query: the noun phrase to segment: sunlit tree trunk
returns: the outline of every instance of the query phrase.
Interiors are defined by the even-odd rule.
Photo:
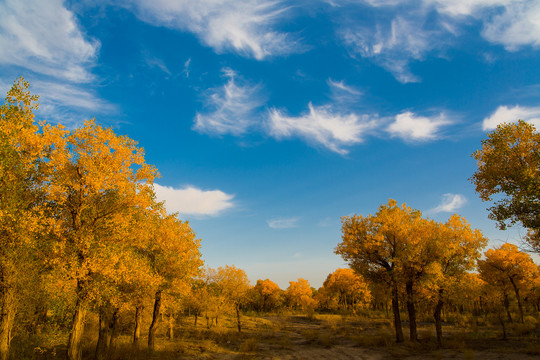
[[[67,360],[81,360],[82,356],[82,344],[81,344],[84,328],[85,319],[86,311],[86,305],[83,299],[81,299],[83,285],[79,279],[78,283],[77,290],[78,295],[75,308],[75,312],[73,317],[73,321],[72,328],[70,332],[69,337],[67,351]]]
[[[416,315],[416,311],[414,301],[414,285],[412,281],[407,281],[406,284],[407,303],[407,307],[409,318],[410,341],[417,341],[417,332]]]
[[[7,360],[9,356],[9,352],[15,315],[15,291],[13,287],[5,284],[5,280],[2,273],[2,277],[0,280],[0,297],[0,360]]]
[[[155,348],[155,337],[157,329],[157,326],[159,318],[161,303],[161,299],[162,291],[158,290],[155,295],[154,307],[152,320],[149,331],[148,342],[148,346],[149,350],[154,350]]]
[[[404,341],[404,339],[401,322],[399,305],[398,294],[398,290],[396,282],[392,280],[392,309],[394,317],[394,324],[396,336],[396,342],[400,343]]]
[[[135,330],[134,328],[132,347],[133,349],[138,350],[140,346],[140,334],[141,330],[142,314],[143,307],[139,305],[135,307]]]
[[[174,337],[174,317],[172,311],[168,313],[168,326],[167,335],[168,339],[172,340]]]

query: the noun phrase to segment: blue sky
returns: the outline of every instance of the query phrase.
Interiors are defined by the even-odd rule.
[[[498,231],[468,180],[476,168],[471,154],[498,123],[523,119],[540,125],[540,2],[533,0],[296,0],[192,0],[119,1],[1,0],[0,5],[0,87],[4,93],[20,74],[31,82],[33,92],[41,95],[38,118],[75,127],[93,116],[100,123],[134,139],[145,149],[147,162],[155,165],[162,174],[155,187],[159,198],[190,223],[202,241],[202,253],[208,267],[232,264],[245,269],[251,280],[270,278],[284,288],[299,277],[307,278],[313,286],[320,286],[328,273],[345,264],[333,251],[340,239],[340,216],[373,213],[390,198],[404,202],[436,220],[445,221],[453,212],[464,216],[491,239],[491,247],[506,241],[519,243],[523,230]]]

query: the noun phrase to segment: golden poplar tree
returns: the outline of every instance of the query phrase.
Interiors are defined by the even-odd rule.
[[[338,307],[345,310],[354,309],[358,306],[364,306],[370,302],[371,298],[371,293],[366,282],[364,280],[362,276],[357,274],[351,269],[336,269],[333,273],[329,274],[323,284],[323,287],[318,291],[323,293],[327,296],[336,298],[336,302]]]
[[[537,272],[537,267],[534,263],[529,255],[519,250],[515,244],[505,243],[500,248],[494,249],[488,249],[485,254],[485,259],[478,261],[479,270],[482,277],[486,282],[498,286],[505,296],[505,307],[508,309],[507,299],[505,289],[510,286],[513,289],[518,305],[520,320],[523,324],[524,315],[521,294],[532,281]]]
[[[438,235],[434,255],[437,261],[436,274],[436,282],[434,288],[436,295],[436,302],[434,314],[435,323],[438,345],[442,346],[442,326],[441,313],[447,297],[447,292],[466,275],[466,272],[475,269],[477,259],[481,256],[480,252],[486,245],[488,241],[478,229],[471,229],[470,224],[461,216],[453,214],[445,224],[435,224],[432,226],[437,226]]]
[[[256,294],[255,297],[256,303],[259,311],[263,311],[267,312],[276,308],[280,304],[282,296],[282,291],[277,284],[268,279],[263,280],[259,279],[256,284],[253,288],[254,293]]]
[[[46,199],[54,209],[56,221],[52,231],[56,238],[55,253],[59,265],[68,270],[69,274],[76,284],[77,299],[68,344],[67,355],[69,360],[81,360],[81,342],[86,313],[93,295],[91,291],[95,275],[102,271],[101,262],[102,254],[126,241],[125,235],[126,221],[134,208],[145,208],[151,204],[153,195],[152,182],[157,174],[155,169],[145,163],[143,150],[130,138],[116,135],[112,130],[101,127],[92,120],[86,122],[82,127],[65,133],[63,137],[57,137],[47,165],[47,176]]]
[[[342,241],[336,248],[336,253],[342,256],[349,264],[351,268],[372,281],[385,282],[391,289],[392,308],[397,342],[404,342],[399,306],[399,287],[402,282],[404,269],[403,265],[410,255],[409,244],[411,238],[411,231],[417,221],[421,218],[421,214],[418,210],[414,210],[404,204],[400,208],[395,200],[390,199],[388,203],[380,206],[376,214],[365,217],[361,215],[346,216],[342,218]]]
[[[4,103],[0,108],[0,360],[8,359],[13,327],[20,290],[37,279],[35,264],[36,260],[33,256],[37,245],[36,238],[40,226],[45,221],[42,194],[43,177],[41,172],[48,146],[46,139],[39,132],[39,127],[34,122],[34,112],[37,108],[37,97],[29,93],[29,83],[19,78],[8,92]]]

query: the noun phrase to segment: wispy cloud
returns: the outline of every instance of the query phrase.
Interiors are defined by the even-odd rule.
[[[293,228],[296,227],[299,220],[299,218],[295,217],[291,217],[293,218],[280,218],[269,220],[267,220],[267,223],[270,228],[277,229]]]
[[[148,67],[152,68],[156,68],[168,75],[171,75],[171,72],[166,65],[163,60],[155,56],[148,54],[144,54],[144,59]]]
[[[19,1],[15,0],[6,0],[0,4],[0,59],[0,64],[9,65],[31,70],[35,73],[54,77],[74,82],[87,82],[93,79],[90,69],[94,64],[100,44],[98,41],[86,38],[81,31],[73,13],[65,8],[61,0],[42,1],[38,0]]]
[[[333,103],[338,104],[342,106],[353,106],[358,103],[359,98],[362,96],[362,92],[359,90],[351,86],[346,84],[343,80],[339,81],[335,81],[329,78],[327,82],[331,92],[330,96]]]
[[[257,110],[264,105],[265,99],[262,94],[260,85],[253,85],[238,77],[236,73],[228,68],[223,71],[228,81],[222,87],[211,89],[207,92],[204,101],[208,110],[207,112],[197,114],[193,125],[193,129],[199,132],[217,135],[230,134],[238,136],[246,133],[249,128],[253,126],[256,121],[257,115]]]
[[[375,28],[359,27],[353,27],[347,28],[342,31],[342,37],[344,42],[352,52],[366,58],[371,58],[375,62],[394,75],[397,80],[403,83],[419,82],[420,78],[412,73],[409,68],[409,62],[412,60],[422,60],[427,52],[433,49],[437,43],[431,40],[437,35],[434,30],[426,30],[423,26],[423,21],[419,18],[407,18],[398,16],[391,20],[389,24],[378,24]]]
[[[47,120],[61,123],[69,127],[73,126],[77,126],[86,119],[101,114],[113,114],[119,111],[117,107],[96,95],[93,91],[85,88],[83,86],[60,82],[34,80],[31,85],[32,92],[40,95],[40,106],[38,112]]]
[[[270,134],[276,138],[284,138],[297,136],[305,140],[310,143],[321,146],[343,155],[349,153],[345,147],[362,142],[365,134],[375,127],[375,121],[366,115],[360,116],[353,113],[345,114],[338,113],[333,110],[331,106],[323,106],[315,107],[310,103],[308,106],[310,112],[298,117],[290,117],[285,115],[280,111],[276,109],[271,109],[268,124]]]
[[[418,116],[411,112],[405,112],[395,116],[395,120],[387,127],[387,131],[394,137],[399,137],[407,141],[423,141],[438,139],[441,127],[450,123],[442,114],[435,117],[428,117]]]
[[[483,24],[482,35],[485,39],[491,42],[503,45],[507,50],[514,51],[523,46],[530,45],[536,47],[540,46],[540,23],[538,20],[540,17],[540,3],[536,0],[456,0],[452,1],[440,0],[424,0],[425,4],[434,6],[440,14],[446,15],[454,18],[459,21],[466,17],[473,17],[480,20]]]
[[[0,3],[0,65],[4,66],[0,81],[4,84],[10,84],[19,73],[26,73],[25,78],[31,82],[31,92],[40,95],[40,107],[37,114],[51,122],[61,122],[68,126],[78,126],[84,119],[100,114],[109,114],[117,111],[116,106],[102,99],[91,84],[97,80],[91,71],[96,62],[100,46],[99,41],[87,37],[81,27],[72,11],[68,10],[61,0],[42,1],[36,0],[21,1],[7,0]]]
[[[409,64],[413,61],[422,61],[432,52],[439,56],[450,43],[462,33],[461,29],[471,25],[472,21],[482,24],[480,35],[489,42],[502,45],[509,51],[516,51],[525,46],[540,47],[540,3],[536,0],[432,0],[410,1],[386,0],[333,0],[328,2],[335,6],[340,17],[342,39],[353,55],[358,55],[371,60],[393,74],[396,79],[402,83],[417,82],[422,80],[410,71]],[[355,13],[348,10],[344,10],[338,5],[357,6],[372,6],[380,16],[373,27],[358,25],[353,22],[342,21],[342,17],[348,17],[346,12]],[[399,15],[393,15],[388,10],[395,11],[399,6]]]
[[[160,26],[188,31],[197,35],[201,41],[218,52],[231,51],[260,60],[269,56],[286,54],[298,51],[299,46],[289,35],[275,30],[275,25],[285,17],[288,9],[281,0],[231,0],[227,1],[205,0],[158,0],[154,1],[136,0],[134,4],[134,10],[138,17],[144,21]]]
[[[448,193],[443,195],[441,202],[438,206],[431,210],[430,212],[434,213],[445,212],[452,212],[462,207],[466,204],[467,200],[464,195]]]
[[[522,107],[517,105],[513,107],[503,106],[499,106],[495,112],[488,117],[484,119],[482,124],[483,130],[492,130],[496,128],[498,124],[515,122],[518,120],[522,120],[533,123],[538,127],[540,126],[540,107]]]
[[[207,216],[216,216],[220,214],[224,211],[234,207],[234,195],[228,194],[219,190],[204,190],[191,186],[186,186],[182,188],[176,188],[154,184],[154,188],[158,201],[165,201],[165,206],[169,212],[178,212],[182,215]]]

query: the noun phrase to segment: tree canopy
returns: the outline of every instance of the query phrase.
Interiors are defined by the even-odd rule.
[[[476,151],[471,155],[476,159],[478,168],[471,180],[483,201],[495,200],[495,204],[490,209],[490,218],[498,222],[499,228],[504,229],[509,225],[521,222],[523,226],[534,231],[528,237],[530,245],[538,252],[540,252],[537,232],[540,228],[540,135],[532,124],[520,120],[516,123],[501,124],[482,141],[482,149]]]

